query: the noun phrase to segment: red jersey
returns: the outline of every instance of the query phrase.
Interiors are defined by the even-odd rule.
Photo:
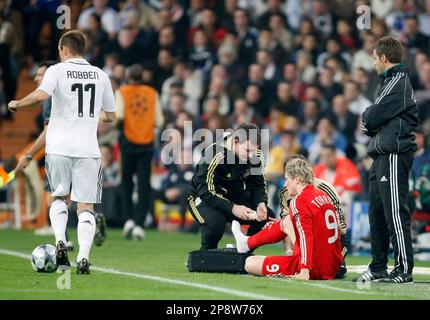
[[[290,203],[290,214],[296,236],[296,241],[294,245],[294,255],[300,255],[300,260],[299,269],[306,268],[310,269],[310,279],[319,279],[328,280],[333,279],[340,267],[342,262],[340,235],[335,209],[328,196],[323,192],[311,185],[307,185],[302,192],[293,198]]]

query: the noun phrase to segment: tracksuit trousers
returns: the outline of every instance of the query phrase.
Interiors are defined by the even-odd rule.
[[[370,171],[369,182],[370,193],[369,214],[369,219],[371,235],[371,245],[372,261],[369,266],[370,270],[375,272],[387,270],[388,254],[390,240],[394,250],[395,270],[401,273],[411,274],[414,265],[411,235],[411,213],[407,203],[409,173],[413,162],[414,153],[411,151],[403,154],[394,154],[380,155],[375,159]]]

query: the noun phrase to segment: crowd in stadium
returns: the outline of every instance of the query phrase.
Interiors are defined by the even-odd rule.
[[[283,183],[283,164],[288,154],[297,153],[305,155],[314,166],[316,176],[332,182],[346,202],[367,196],[367,175],[371,162],[366,153],[367,138],[360,130],[360,115],[374,99],[379,82],[373,63],[373,45],[377,39],[389,34],[399,37],[404,47],[404,63],[409,67],[412,84],[418,101],[420,128],[416,133],[419,148],[412,175],[416,182],[412,193],[418,200],[429,195],[421,182],[430,179],[428,141],[430,130],[430,0],[349,0],[345,1],[305,0],[224,0],[141,0],[77,1],[82,8],[75,22],[77,29],[84,31],[89,43],[85,58],[109,74],[114,91],[129,81],[130,66],[141,65],[141,81],[155,88],[158,93],[164,120],[154,138],[152,175],[164,174],[159,186],[152,185],[154,197],[169,203],[178,203],[185,211],[184,187],[190,179],[190,165],[163,165],[161,158],[161,134],[165,128],[176,128],[183,139],[184,121],[192,121],[192,129],[206,128],[210,130],[234,128],[246,121],[270,130],[270,145],[266,172],[272,206],[278,206],[277,194]],[[55,26],[58,15],[56,9],[59,5],[76,1],[0,1],[0,51],[1,87],[0,92],[1,122],[10,118],[4,103],[13,99],[19,71],[24,65],[58,57],[56,45],[61,33]],[[105,205],[105,210],[121,207],[121,189],[120,130],[116,126],[100,123],[98,131],[105,177],[105,193],[114,204]],[[358,30],[356,26],[356,7],[367,4],[372,10],[370,29]],[[40,36],[43,24],[52,26],[49,39]],[[419,201],[417,210],[430,212],[430,203]],[[147,211],[153,213],[153,206],[149,204]],[[196,158],[195,153],[184,157]],[[183,141],[184,146],[194,142]],[[152,201],[148,196],[144,201]]]

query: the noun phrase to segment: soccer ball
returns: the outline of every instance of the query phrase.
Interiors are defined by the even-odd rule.
[[[33,269],[38,272],[45,272],[49,273],[51,272],[55,272],[57,268],[56,259],[56,248],[49,244],[42,244],[35,248],[32,253],[31,262]]]

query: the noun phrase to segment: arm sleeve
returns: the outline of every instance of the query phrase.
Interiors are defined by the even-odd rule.
[[[103,101],[102,99],[103,110],[107,112],[115,112],[116,110],[115,105],[115,101],[113,92],[111,84],[109,79],[106,75],[104,94],[103,92]]]
[[[197,172],[197,192],[202,201],[203,201],[211,207],[222,211],[231,213],[234,203],[228,200],[224,197],[215,191],[214,178],[219,170],[219,163],[225,156],[221,153],[217,153],[214,157],[209,164],[201,163]]]
[[[246,179],[246,184],[252,192],[252,194],[256,202],[259,203],[263,202],[267,204],[268,200],[267,191],[267,185],[264,172],[265,162],[263,154],[261,150],[257,150],[256,155],[259,160],[258,164],[254,165],[251,169],[251,173]]]
[[[311,270],[313,267],[313,244],[312,215],[310,211],[306,205],[301,198],[296,197],[290,202],[291,212],[295,217],[295,221],[296,225],[297,233],[299,237],[299,245],[301,254],[300,269],[306,268]]]
[[[371,105],[363,112],[362,119],[363,126],[370,132],[377,130],[388,123],[392,119],[396,117],[405,110],[404,93],[406,86],[405,77],[398,74],[389,81],[375,100],[375,103]]]
[[[37,90],[41,90],[48,94],[50,96],[52,95],[55,90],[57,86],[58,81],[57,80],[57,75],[56,71],[55,66],[50,66],[46,71],[43,77],[43,79],[41,84],[38,88]]]

